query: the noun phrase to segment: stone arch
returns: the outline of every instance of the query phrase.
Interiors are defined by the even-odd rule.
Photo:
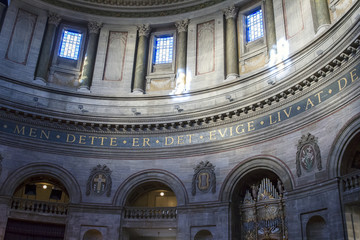
[[[103,240],[103,237],[101,232],[95,229],[91,229],[87,231],[86,231],[83,237],[83,240]]]
[[[213,240],[213,236],[211,232],[208,230],[199,230],[201,231],[197,232],[194,238],[194,240]]]
[[[286,165],[286,164],[279,159],[273,156],[267,155],[261,155],[257,156],[254,156],[245,160],[237,165],[228,175],[225,179],[222,185],[219,196],[221,202],[230,202],[235,188],[241,179],[247,174],[255,170],[261,169],[270,171],[274,173],[279,177],[283,184],[286,191],[289,191],[293,189],[294,182],[294,178],[290,170]]]
[[[57,165],[48,163],[41,162],[39,163],[32,163],[24,166],[18,169],[13,172],[8,176],[0,190],[0,195],[8,195],[12,196],[15,190],[22,182],[31,177],[37,175],[44,175],[49,176],[55,178],[63,184],[67,191],[70,199],[70,203],[79,203],[81,200],[81,190],[75,178],[65,169]]]
[[[134,174],[128,177],[118,189],[115,195],[114,205],[124,206],[127,198],[131,191],[140,185],[144,183],[153,181],[160,182],[170,187],[175,194],[177,199],[178,206],[185,206],[188,202],[188,196],[185,187],[179,178],[173,174],[164,170],[154,169],[148,169],[150,170],[145,170]]]
[[[312,216],[308,221],[306,225],[306,238],[309,240],[325,240],[329,239],[329,232],[327,229],[327,227],[326,222],[322,216],[316,215],[314,216]]]
[[[345,124],[343,128],[339,132],[334,140],[328,156],[329,156],[326,164],[329,178],[333,178],[337,177],[341,175],[341,162],[343,158],[344,153],[350,143],[356,135],[360,134],[360,114],[357,114]]]

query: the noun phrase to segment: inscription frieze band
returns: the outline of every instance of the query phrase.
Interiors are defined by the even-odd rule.
[[[182,146],[186,145],[201,144],[233,138],[278,124],[307,111],[323,103],[350,86],[354,83],[359,81],[360,69],[360,63],[357,66],[338,78],[330,84],[308,97],[296,102],[291,105],[266,115],[250,120],[244,120],[230,126],[221,128],[193,133],[180,134],[176,134],[168,136],[145,135],[141,136],[122,135],[110,134],[104,135],[62,131],[60,130],[53,130],[14,122],[7,120],[0,120],[0,132],[10,135],[56,144],[63,144],[77,146],[82,146],[112,148],[158,148]]]

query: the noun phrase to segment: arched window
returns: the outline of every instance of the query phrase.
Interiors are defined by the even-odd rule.
[[[84,234],[83,239],[84,240],[103,240],[103,236],[102,236],[101,232],[97,231],[99,230],[92,229],[90,230],[89,230]]]
[[[206,230],[202,230],[200,231],[195,235],[194,240],[213,240],[213,237],[210,231]]]
[[[329,231],[327,229],[325,220],[320,216],[314,216],[310,218],[306,226],[306,234],[307,240],[325,240],[329,239],[329,235],[328,233]]]

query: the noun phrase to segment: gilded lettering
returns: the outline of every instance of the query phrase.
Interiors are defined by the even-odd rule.
[[[289,112],[287,112],[285,108],[283,111],[287,117],[288,118],[289,118],[291,113],[292,107],[291,105],[289,108]]]
[[[345,88],[347,84],[347,80],[345,77],[338,80],[339,91],[340,91],[344,88]],[[341,83],[342,79],[344,81],[344,85],[342,87]]]
[[[174,141],[174,138],[172,137],[165,137],[165,145],[172,145]],[[168,144],[168,139],[171,139],[171,142],[169,143]]]
[[[133,138],[133,142],[132,146],[139,146],[139,138]]]
[[[30,128],[29,135],[29,137],[37,137],[37,135],[36,132],[37,134],[37,129],[35,128]]]
[[[248,121],[248,132],[255,130],[254,121],[250,121],[249,123]]]
[[[111,137],[110,140],[110,146],[117,146],[117,138],[115,137]]]
[[[25,135],[25,127],[23,126],[20,130],[18,125],[17,124],[14,130],[14,133],[20,134],[21,133],[23,135]]]
[[[353,82],[359,79],[360,78],[356,75],[356,72],[355,71],[357,70],[355,69],[350,72],[352,82]],[[355,79],[353,78],[356,77]],[[353,72],[354,72],[355,72],[354,74]]]
[[[184,144],[185,143],[183,138],[184,136],[185,135],[181,135],[177,137],[179,138],[178,139],[177,143],[180,144]]]
[[[280,113],[282,112],[277,112],[278,118],[278,122],[282,121],[281,120],[281,116]]]
[[[94,136],[89,136],[89,137],[91,140],[91,145],[95,144],[94,143],[94,139],[98,138]]]
[[[214,130],[212,131],[210,131],[209,134],[210,138],[208,139],[212,140],[216,140],[216,137],[213,135],[217,132]]]
[[[318,103],[321,103],[321,93],[323,93],[323,91],[320,91],[320,92],[314,95],[315,96],[319,97],[318,98]]]
[[[85,140],[86,136],[84,135],[79,135],[79,144],[86,144]]]
[[[222,138],[224,138],[226,134],[227,130],[227,128],[225,128],[224,133],[223,131],[222,133],[220,128],[218,131],[220,134]]]
[[[101,141],[100,145],[103,146],[104,144],[104,139],[107,139],[107,137],[99,137],[97,138],[101,139]]]
[[[307,110],[310,103],[311,107],[314,107],[314,105],[310,98],[308,98],[307,103],[305,110]]]
[[[192,135],[194,134],[187,134],[189,135],[185,135],[189,137],[188,140],[189,138],[189,144],[191,144],[192,139]]]
[[[149,143],[150,139],[148,138],[144,138],[143,140],[143,144],[144,148],[146,145],[150,147],[150,144]]]
[[[270,126],[271,125],[277,123],[276,119],[274,122],[272,119],[272,115],[269,115]]]
[[[43,130],[41,130],[40,138],[42,139],[44,135],[46,139],[49,139],[50,135],[50,131],[49,130],[46,135],[46,132]]]
[[[230,127],[230,136],[233,136],[233,127]]]
[[[67,137],[66,142],[72,143],[75,142],[76,138],[75,135],[71,134],[67,134]],[[72,138],[70,141],[70,136]]]
[[[235,130],[237,134],[244,133],[244,129],[243,126],[244,128],[243,124],[241,124],[237,126]],[[239,132],[239,128],[241,127],[241,132]]]

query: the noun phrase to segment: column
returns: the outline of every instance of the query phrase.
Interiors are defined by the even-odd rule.
[[[102,24],[97,22],[89,22],[88,25],[88,29],[89,35],[86,50],[84,61],[83,69],[81,78],[79,81],[79,90],[90,90],[94,68],[97,48],[99,36],[99,31],[102,26]]]
[[[316,11],[317,27],[316,32],[318,32],[325,28],[329,25],[331,24],[330,15],[329,11],[328,6],[327,0],[314,0],[315,10]]]
[[[177,29],[177,35],[176,56],[176,85],[174,93],[179,94],[183,93],[186,89],[186,64],[187,42],[187,32],[189,21],[190,20],[186,19],[175,23],[175,25]]]
[[[268,53],[270,56],[277,53],[276,38],[276,34],[275,23],[273,5],[273,0],[265,0],[264,6],[265,10],[265,14],[264,12],[265,17],[266,35],[266,39],[267,43]]]
[[[136,63],[135,68],[135,72],[133,88],[133,93],[145,93],[146,81],[145,77],[146,75],[146,68],[147,64],[148,52],[149,39],[150,28],[149,24],[145,24],[138,27],[139,37],[137,49]]]
[[[59,24],[61,20],[60,16],[55,13],[49,13],[48,17],[48,21],[42,44],[39,58],[36,70],[35,77],[35,81],[42,84],[46,84],[49,67],[51,54],[55,36],[57,27]]]
[[[226,80],[233,79],[234,79],[239,76],[238,63],[238,54],[237,41],[236,20],[237,10],[235,6],[231,6],[229,7],[223,11],[225,16],[226,21],[225,32],[225,48],[226,48],[225,52],[226,62],[225,61],[226,69]]]

